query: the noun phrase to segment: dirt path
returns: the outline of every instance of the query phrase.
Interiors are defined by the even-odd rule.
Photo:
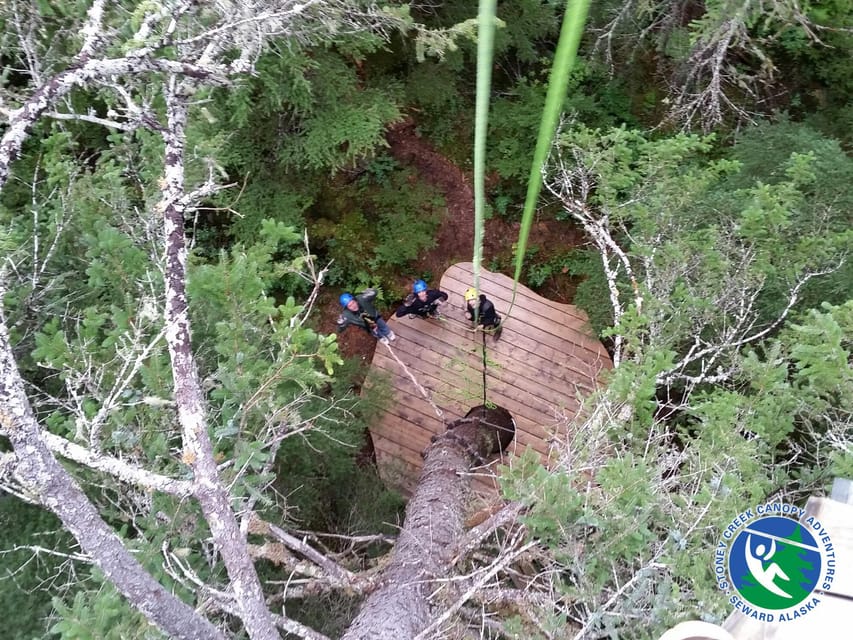
[[[469,180],[459,167],[438,152],[427,142],[420,138],[416,132],[414,123],[410,118],[389,130],[387,138],[391,155],[401,164],[415,167],[420,178],[437,188],[445,198],[448,215],[439,227],[435,247],[423,253],[417,261],[418,271],[432,273],[437,279],[449,264],[471,257],[473,242],[474,214],[474,194]]]

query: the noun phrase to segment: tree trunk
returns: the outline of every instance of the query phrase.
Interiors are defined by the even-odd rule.
[[[435,582],[448,578],[455,547],[462,536],[470,482],[466,473],[490,454],[501,449],[502,425],[512,424],[512,418],[505,410],[476,407],[466,417],[455,422],[427,450],[418,486],[407,508],[406,520],[378,590],[369,596],[342,640],[400,640],[413,638],[430,624],[433,612],[429,597],[435,588]]]

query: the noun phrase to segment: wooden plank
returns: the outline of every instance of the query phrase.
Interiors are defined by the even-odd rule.
[[[829,534],[836,556],[836,573],[830,590],[833,594],[853,600],[853,505],[825,498],[809,497],[805,508],[807,514],[812,515],[823,525]],[[821,542],[815,531],[811,530],[820,547]],[[853,602],[849,613],[853,614]]]
[[[433,431],[426,429],[395,414],[392,418],[388,418],[371,426],[371,431],[375,443],[380,438],[408,450],[410,454],[420,456],[432,443],[432,436],[437,435]],[[549,444],[548,440],[537,436],[529,430],[518,428],[514,444],[509,450],[521,452],[529,446],[546,460],[549,454]]]
[[[580,358],[586,361],[600,361],[610,364],[609,356],[603,346],[596,338],[564,325],[551,323],[546,325],[534,317],[514,315],[504,320],[502,341],[516,342],[520,336],[528,338],[527,346],[528,350],[536,351],[530,347],[537,343],[545,343],[550,347],[567,355]],[[481,332],[470,330],[470,323],[461,310],[446,310],[443,320],[437,321],[419,321],[423,326],[421,332],[434,338],[449,341],[441,336],[437,327],[440,322],[463,341],[467,338],[472,341],[481,341]],[[397,325],[391,324],[395,332]],[[406,318],[407,323],[415,321]],[[401,322],[401,318],[393,321]]]
[[[427,389],[438,406],[454,403],[470,407],[482,404],[482,395],[477,396],[478,387],[475,382],[459,376],[453,372],[421,360],[407,364],[408,368],[423,387]],[[554,406],[538,397],[519,392],[519,388],[490,376],[488,399],[505,408],[517,418],[522,417],[537,423],[543,418],[546,423],[550,422]],[[406,375],[396,362],[388,356],[378,352],[374,357],[374,363],[379,365],[384,369],[398,372],[399,376]],[[408,393],[416,393],[413,387]]]
[[[427,320],[403,318],[392,318],[388,324],[397,332],[413,331],[443,342],[462,345],[471,342],[482,344],[482,331],[472,331],[468,320],[464,318],[464,312],[457,310],[449,310],[441,320]],[[599,363],[599,367],[612,368],[609,356],[599,341],[587,336],[580,337],[584,344],[573,343],[563,331],[547,340],[550,348],[573,358],[579,358],[583,361]],[[487,336],[487,346],[496,346],[502,343],[523,344],[524,348],[532,353],[539,352],[541,340],[533,339],[526,327],[510,318],[504,328],[504,335],[512,339],[503,339],[496,344]],[[585,370],[578,372],[585,376],[589,374]],[[453,334],[455,338],[450,338],[447,333]],[[543,332],[537,332],[537,336],[541,336]]]
[[[375,448],[375,454],[380,477],[386,485],[392,487],[405,496],[410,496],[416,487],[420,474],[420,469],[414,467],[403,460],[396,457],[393,452],[389,452],[379,448]]]
[[[419,453],[415,452],[410,449],[401,446],[385,438],[376,438],[374,441],[374,448],[393,455],[395,459],[399,459],[417,469],[419,474],[422,465],[422,459]]]
[[[507,384],[544,402],[564,407],[576,413],[579,406],[576,396],[567,384],[553,380],[552,371],[557,371],[548,364],[537,361],[530,367],[521,360],[505,359],[494,361],[495,353],[488,355],[487,366],[487,380]],[[434,365],[442,370],[456,373],[464,380],[469,381],[470,392],[481,396],[482,380],[482,361],[474,355],[464,354],[456,358],[457,350],[448,348],[444,343],[431,343],[422,339],[424,348],[418,347],[416,355],[411,352],[401,351],[398,346],[405,348],[408,344],[399,338],[392,347],[394,352],[409,369],[417,368],[419,363],[426,363]],[[385,352],[380,352],[380,360],[375,360],[378,366],[385,368],[385,362],[381,359]]]
[[[557,335],[567,334],[572,341],[585,345],[594,350],[603,347],[594,335],[592,329],[589,324],[581,321],[567,313],[552,309],[543,313],[543,307],[537,307],[531,302],[517,298],[509,316],[506,315],[512,296],[512,292],[496,289],[484,289],[483,293],[493,302],[499,315],[504,317],[505,326],[509,327],[515,324],[524,324],[544,328]],[[463,308],[458,307],[451,307],[453,319],[460,321],[466,320]]]
[[[520,282],[517,291],[519,296],[521,295],[535,299],[543,305],[558,310],[563,310],[585,321],[587,320],[586,313],[573,305],[557,302],[539,295]],[[481,269],[480,274],[482,280],[502,289],[512,291],[513,279],[502,273]],[[460,262],[449,267],[445,274],[449,274],[466,284],[473,281],[473,262]],[[465,284],[465,290],[472,285]],[[463,277],[456,277],[457,272]]]
[[[548,360],[539,353],[528,351],[516,345],[515,341],[505,340],[494,343],[487,338],[487,352],[489,360],[495,362],[501,367],[518,375],[525,379],[536,379],[538,383],[560,393],[569,393],[574,400],[578,386],[582,386],[588,393],[594,390],[590,380],[600,373],[601,365],[592,365],[558,355],[559,360],[555,362]],[[426,350],[439,353],[448,358],[469,364],[471,367],[479,370],[481,366],[482,341],[472,339],[460,344],[445,341],[420,333],[413,328],[406,326],[396,330],[399,338],[391,347],[398,352],[402,351],[419,357]],[[576,371],[577,375],[569,376],[567,371]],[[441,338],[449,338],[446,333]]]
[[[429,404],[420,398],[408,397],[401,398],[390,406],[376,428],[370,428],[384,435],[389,427],[401,433],[412,433],[412,437],[418,439],[418,445],[412,445],[415,450],[420,451],[427,444],[431,435],[443,433],[447,425],[438,420]],[[555,437],[560,435],[555,428],[556,425],[544,425],[513,413],[517,427],[516,440],[523,445],[529,445],[543,454],[547,454],[550,441]],[[465,414],[470,407],[462,411],[446,414],[447,423]],[[495,403],[503,407],[499,401]]]
[[[580,408],[580,397],[596,389],[605,371],[612,366],[605,349],[590,331],[583,312],[573,307],[541,298],[525,287],[520,287],[516,303],[498,344],[486,337],[487,368],[486,373],[487,399],[511,412],[517,424],[517,434],[508,451],[499,459],[508,464],[529,446],[547,463],[552,441],[566,438],[565,430]],[[446,306],[443,320],[393,318],[388,321],[398,336],[390,351],[381,345],[374,354],[372,370],[389,381],[389,406],[371,429],[380,465],[399,457],[401,468],[414,477],[422,465],[421,453],[430,443],[431,436],[444,432],[447,423],[483,401],[483,333],[472,331],[461,307],[463,291],[469,286],[471,263],[449,268],[440,286],[459,304]],[[512,280],[502,275],[483,272],[483,290],[496,304],[500,314],[511,298]],[[407,368],[445,415],[442,421],[405,372]],[[483,477],[473,474],[475,486],[495,491],[495,481],[487,468]]]
[[[830,496],[832,500],[843,503],[853,504],[853,480],[842,478],[834,478]]]
[[[445,373],[456,373],[458,377],[453,379],[455,385],[464,384],[472,401],[479,395],[482,382],[481,363],[474,355],[439,342],[431,343],[423,336],[415,336],[416,348],[412,349],[406,340],[398,338],[392,349],[410,370],[424,370],[433,378],[445,379]],[[536,358],[532,366],[519,357],[502,359],[494,362],[495,352],[489,355],[488,378],[513,386],[545,402],[576,411],[578,407],[577,390],[565,382],[555,379],[561,370],[550,363],[543,362]],[[387,362],[392,358],[380,349],[374,357],[375,364],[395,375],[405,372]],[[443,388],[431,381],[420,381],[423,385],[438,392]],[[424,362],[442,368],[440,373],[421,367]],[[467,368],[469,364],[477,368]],[[507,352],[513,352],[511,346]],[[528,362],[535,359],[528,357]]]
[[[422,360],[411,360],[405,365],[421,386],[427,390],[435,403],[440,407],[447,406],[475,406],[482,403],[482,376],[467,378],[449,370]],[[374,355],[374,365],[396,373],[395,386],[406,394],[417,395],[421,394],[411,382],[403,368],[391,356],[378,352]]]
[[[379,421],[370,427],[372,432],[387,438],[402,446],[406,446],[408,437],[412,440],[409,448],[419,453],[430,443],[431,436],[442,433],[446,430],[446,424],[438,420],[429,404],[419,398],[409,397],[392,404]],[[514,415],[517,427],[515,442],[522,447],[529,446],[541,454],[547,456],[551,441],[561,435],[553,425],[543,425]],[[447,415],[447,423],[467,413],[468,409],[463,412]]]
[[[841,640],[849,638],[849,630],[845,632],[853,610],[850,601],[836,596],[819,595],[820,603],[807,615],[788,621],[763,622],[747,617],[737,609],[731,613],[723,624],[723,628],[737,640],[801,640],[813,638],[817,640]]]

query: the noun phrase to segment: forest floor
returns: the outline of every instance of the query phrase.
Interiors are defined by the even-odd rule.
[[[453,263],[472,260],[474,225],[474,198],[471,176],[418,135],[414,121],[408,119],[389,130],[387,137],[390,153],[400,164],[413,168],[422,180],[439,190],[445,199],[447,213],[445,219],[440,223],[435,246],[421,255],[413,264],[412,273],[428,273],[434,275],[430,286],[437,287],[441,275]],[[530,234],[529,246],[538,248],[537,257],[542,258],[581,245],[583,241],[582,233],[570,223],[548,220],[534,221]],[[502,265],[512,264],[514,247],[521,224],[495,215],[486,220],[483,253],[483,265],[487,267],[493,262]],[[362,330],[350,329],[339,336],[340,353],[347,358],[357,357],[369,365],[377,341]],[[570,302],[576,286],[569,277],[549,277],[538,292],[545,296],[560,302]],[[322,316],[319,329],[324,333],[334,332],[340,309],[336,295],[320,297],[318,311]],[[400,288],[409,288],[411,276],[401,275]],[[394,311],[390,310],[383,316],[388,317]]]

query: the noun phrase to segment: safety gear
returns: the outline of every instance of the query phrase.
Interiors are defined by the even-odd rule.
[[[354,298],[352,294],[348,293],[344,293],[340,295],[339,300],[341,306],[346,307]]]
[[[466,302],[470,302],[477,299],[477,291],[473,288],[468,288],[464,294],[464,298]]]
[[[419,279],[414,282],[413,286],[413,290],[415,294],[426,291],[428,287],[426,281]]]

